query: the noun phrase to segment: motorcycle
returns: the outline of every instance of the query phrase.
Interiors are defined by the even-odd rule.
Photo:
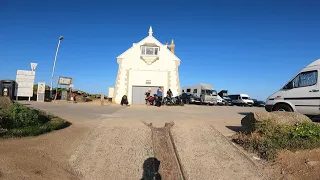
[[[170,106],[177,105],[184,106],[183,99],[182,101],[182,97],[181,95],[171,98],[171,97],[167,95],[163,100],[163,104],[168,105],[166,106]]]
[[[177,105],[184,106],[184,103],[181,95],[177,96],[175,98],[175,104]]]
[[[162,104],[169,106],[174,105],[175,104],[173,98],[171,98],[168,94],[167,96],[163,98]]]

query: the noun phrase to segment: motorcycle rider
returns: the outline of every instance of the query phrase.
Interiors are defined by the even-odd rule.
[[[173,94],[170,88],[167,92],[167,97],[170,99],[168,99],[171,103],[173,100]],[[174,102],[173,101],[173,103],[174,103]]]
[[[150,87],[146,93],[145,92],[146,97],[145,98],[146,104],[148,104],[148,100],[151,94],[151,89]]]

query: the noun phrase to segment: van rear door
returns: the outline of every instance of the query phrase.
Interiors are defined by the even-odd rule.
[[[310,70],[299,73],[291,82],[290,82],[284,87],[285,93],[284,101],[289,101],[289,102],[294,105],[297,111],[301,113],[311,115],[315,115],[320,114],[320,95],[318,79],[318,70]]]

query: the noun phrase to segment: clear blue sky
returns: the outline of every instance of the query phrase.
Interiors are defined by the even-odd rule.
[[[107,93],[109,87],[114,86],[118,66],[116,62],[116,57],[130,47],[135,42],[139,41],[148,35],[148,27],[152,25],[155,37],[163,43],[167,40],[174,39],[176,44],[176,54],[181,60],[180,73],[181,85],[193,85],[201,82],[212,84],[217,90],[228,89],[230,93],[248,93],[251,97],[264,99],[282,86],[303,67],[320,57],[320,3],[316,1],[279,1],[274,0],[254,1],[239,0],[219,1],[200,0],[166,1],[134,1],[130,0],[118,1],[64,1],[60,0],[50,1],[30,0],[26,1],[8,0],[1,0],[0,17],[0,79],[15,79],[16,69],[30,69],[29,62],[37,62],[38,66],[36,70],[36,82],[43,81],[49,84],[58,37],[62,35],[66,38],[62,42],[57,62],[55,76],[66,76],[74,78],[75,88],[84,90],[93,93]]]

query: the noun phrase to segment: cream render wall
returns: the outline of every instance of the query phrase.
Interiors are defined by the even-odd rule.
[[[132,97],[132,86],[163,86],[165,92],[170,88],[176,96],[180,93],[180,88],[179,75],[178,68],[180,64],[180,59],[168,50],[167,46],[162,44],[149,33],[149,36],[144,39],[138,43],[134,43],[132,47],[119,56],[118,55],[117,61],[119,65],[118,73],[115,88],[114,94],[116,103],[120,103],[121,99],[124,94],[128,96],[129,103],[131,103]],[[149,65],[141,58],[141,51],[140,46],[146,43],[153,43],[157,44],[160,48],[158,55],[158,60]],[[146,80],[151,80],[151,84],[146,84]]]
[[[157,86],[155,87],[163,86],[164,88],[164,92],[166,92],[168,88],[168,82],[167,80],[168,76],[168,72],[164,71],[141,71],[131,70],[129,73],[129,77],[130,77],[128,85],[128,97],[129,103],[133,103],[131,102],[132,98],[132,87],[135,86]],[[146,80],[150,80],[151,84],[146,84]],[[156,91],[151,93],[155,93],[156,95]]]

